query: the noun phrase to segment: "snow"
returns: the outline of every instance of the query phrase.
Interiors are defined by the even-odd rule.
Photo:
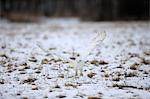
[[[116,22],[82,22],[77,19],[62,18],[58,19],[42,19],[41,22],[33,23],[12,23],[8,21],[4,20],[0,20],[0,98],[3,99],[37,98],[35,99],[47,98],[51,99],[64,97],[66,99],[95,97],[104,98],[113,98],[117,99],[124,98],[139,98],[148,99],[150,96],[150,54],[143,54],[147,51],[150,51],[150,31],[149,22],[144,21]],[[103,43],[88,56],[84,61],[83,71],[83,76],[75,77],[75,68],[70,67],[69,58],[74,57],[79,60],[83,53],[87,49],[92,38],[97,32],[101,32],[106,31],[107,35]],[[91,64],[92,60],[103,61],[107,63],[105,64],[101,63]],[[47,59],[46,63],[42,63],[43,59]],[[87,74],[94,73],[94,75],[90,77]],[[81,56],[73,56],[74,53]],[[34,90],[32,88],[36,86],[38,88]],[[63,57],[63,60],[60,58]]]

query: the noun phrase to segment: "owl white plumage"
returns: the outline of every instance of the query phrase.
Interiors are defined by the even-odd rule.
[[[88,48],[86,50],[82,51],[83,52],[79,54],[81,54],[80,60],[75,60],[75,61],[70,63],[72,67],[75,67],[76,72],[76,76],[79,75],[83,75],[82,71],[83,65],[84,67],[84,62],[89,54],[97,47],[99,46],[106,37],[106,32],[105,31],[103,32],[98,33],[91,39],[91,43],[90,41]]]

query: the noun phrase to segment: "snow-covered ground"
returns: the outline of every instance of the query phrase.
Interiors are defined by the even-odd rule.
[[[41,99],[46,98],[50,99],[61,98],[71,99],[75,98],[78,99],[82,98],[95,99],[125,99],[129,98],[142,99],[150,99],[150,29],[149,22],[144,21],[132,22],[81,22],[77,19],[44,19],[40,22],[36,23],[14,23],[8,22],[4,20],[0,20],[0,99]],[[84,64],[82,72],[83,72],[83,76],[75,76],[75,67],[71,67],[72,63],[69,61],[72,60],[74,62],[80,60],[84,53],[88,48],[92,38],[96,33],[106,31],[107,35],[101,46],[98,47],[89,55],[82,61]]]

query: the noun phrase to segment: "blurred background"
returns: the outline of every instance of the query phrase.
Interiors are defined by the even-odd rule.
[[[1,18],[5,18],[11,21],[23,21],[27,22],[32,21],[36,21],[41,17],[76,17],[82,19],[80,20],[89,21],[104,21],[123,20],[148,20],[150,19],[149,10],[150,8],[149,3],[150,5],[149,0],[0,0],[0,16]]]

